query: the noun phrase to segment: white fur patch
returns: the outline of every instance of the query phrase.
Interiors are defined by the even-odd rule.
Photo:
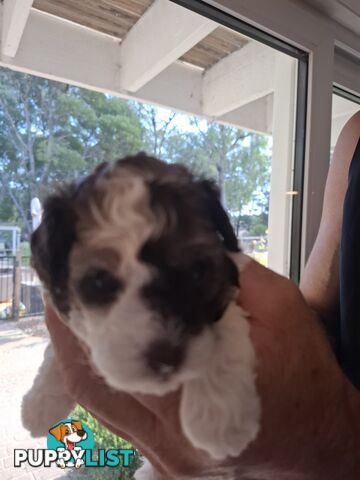
[[[216,346],[208,369],[202,377],[185,383],[183,388],[180,411],[182,427],[186,436],[194,446],[206,451],[214,458],[220,460],[224,459],[228,456],[239,456],[256,437],[260,427],[260,399],[257,393],[255,379],[255,354],[249,333],[249,325],[243,310],[234,303],[231,303],[223,317],[216,325]]]

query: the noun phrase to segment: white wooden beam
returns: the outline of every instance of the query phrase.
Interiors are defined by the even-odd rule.
[[[134,94],[133,98],[138,100],[163,106],[185,113],[196,115],[201,115],[201,100],[202,72],[198,69],[183,64],[179,62],[175,62]]]
[[[121,44],[120,51],[120,63],[121,67],[120,84],[122,89],[133,92],[138,90],[214,30],[218,25],[214,22],[167,0],[156,0],[132,28]]]
[[[2,30],[1,43],[1,49],[2,53],[10,57],[14,57],[16,54],[29,16],[33,0],[4,0],[3,5]]]
[[[27,25],[15,59],[4,55],[0,55],[0,65],[11,69],[108,93],[124,98],[146,102],[204,118],[210,118],[203,115],[201,101],[203,75],[200,69],[178,62],[173,63],[134,94],[128,92],[120,87],[119,77],[121,71],[118,62],[120,48],[118,40],[53,16],[33,9],[30,13]],[[221,117],[210,117],[222,123],[263,133],[269,133],[271,126],[272,96],[270,95],[235,110]]]
[[[156,104],[192,114],[199,115],[201,111],[201,91],[202,71],[179,62],[171,65],[134,95],[120,88],[120,69],[118,62],[120,46],[118,40],[51,15],[35,10],[31,10],[27,27],[24,33],[23,39],[15,59],[1,54],[0,65],[11,69],[44,77],[119,96],[123,98],[138,100]]]
[[[118,41],[110,37],[82,27],[54,16],[32,9],[16,57],[12,58],[3,54],[0,59],[2,65],[17,70],[56,80],[67,82],[104,91],[111,91],[117,83],[118,68],[117,63],[119,48]]]
[[[204,75],[202,101],[203,103],[203,114],[211,116],[219,116],[273,92],[274,88],[274,62],[275,54],[271,49],[256,42],[248,42],[244,47],[221,60],[208,70]]]
[[[273,130],[273,93],[265,96],[247,104],[220,117],[215,118],[220,122],[248,130],[256,133],[267,134],[271,134]]]

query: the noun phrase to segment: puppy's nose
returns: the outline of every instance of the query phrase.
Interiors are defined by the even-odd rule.
[[[165,375],[169,374],[175,371],[180,365],[184,357],[184,347],[177,345],[175,346],[165,340],[160,340],[153,343],[148,350],[146,354],[146,359],[149,366],[155,373]]]
[[[83,430],[77,430],[77,434],[81,437],[83,437],[84,436],[86,432]]]

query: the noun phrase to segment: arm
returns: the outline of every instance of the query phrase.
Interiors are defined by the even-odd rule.
[[[339,311],[339,248],[343,206],[347,185],[349,167],[360,135],[360,111],[347,122],[338,139],[330,166],[325,191],[322,217],[318,235],[314,246],[302,276],[300,288],[307,302],[322,318],[331,327],[338,317]]]

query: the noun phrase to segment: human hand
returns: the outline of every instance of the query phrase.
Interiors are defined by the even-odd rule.
[[[359,431],[351,433],[348,428],[354,411],[360,412],[360,399],[342,375],[314,315],[293,283],[256,263],[250,262],[241,275],[240,304],[249,313],[250,331],[257,357],[257,384],[262,406],[261,428],[258,437],[238,459],[231,459],[220,465],[199,450],[194,449],[183,435],[179,421],[179,392],[160,397],[127,394],[111,390],[96,374],[89,364],[85,349],[49,306],[46,307],[46,319],[67,389],[73,398],[89,410],[109,429],[133,443],[167,479],[188,476],[201,476],[208,479],[213,472],[225,479],[226,472],[234,472],[247,478],[294,478],[321,478],[326,475],[328,479],[356,477],[343,475],[346,467],[352,472],[359,468],[358,461],[354,463],[356,452],[352,452],[353,444],[359,437]]]

